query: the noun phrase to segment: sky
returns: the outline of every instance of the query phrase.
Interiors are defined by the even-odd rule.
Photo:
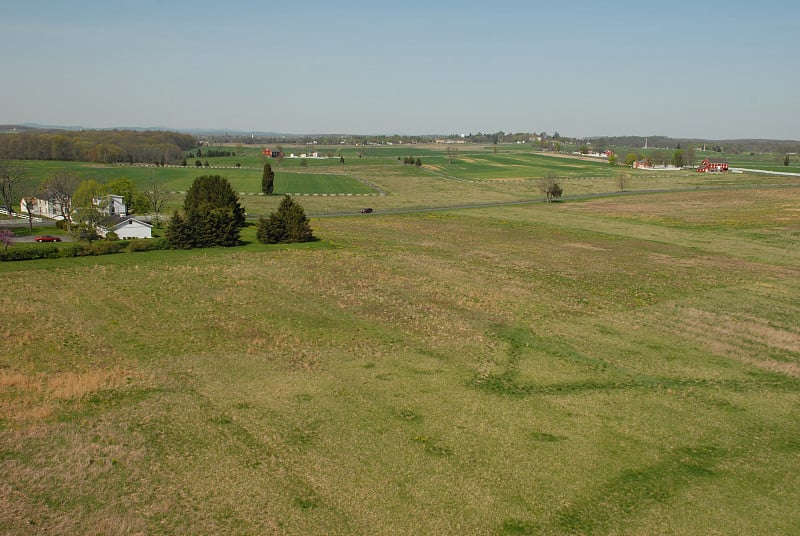
[[[225,2],[166,0],[117,1],[0,0],[0,124],[32,123],[91,128],[138,127],[193,128],[309,134],[464,134],[482,132],[559,132],[562,136],[649,135],[711,139],[762,138],[800,140],[800,3],[795,0],[642,2],[629,0],[546,2],[509,0],[502,2],[424,1],[385,2],[348,0],[291,2],[232,0]]]

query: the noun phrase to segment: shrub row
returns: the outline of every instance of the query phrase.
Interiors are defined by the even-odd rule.
[[[70,243],[60,247],[53,244],[39,245],[23,248],[13,248],[0,251],[0,261],[12,261],[46,259],[64,258],[86,256],[94,256],[118,253],[125,251],[138,252],[168,249],[168,243],[163,237],[162,238],[148,239],[117,241],[103,241]]]

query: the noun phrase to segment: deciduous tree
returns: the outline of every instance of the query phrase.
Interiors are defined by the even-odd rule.
[[[146,198],[142,195],[133,181],[128,178],[117,178],[107,183],[104,187],[104,193],[123,196],[123,201],[127,208],[128,212],[137,213],[148,210],[149,204]]]
[[[43,186],[44,197],[54,204],[65,222],[67,231],[71,231],[73,213],[72,197],[79,183],[79,178],[75,173],[64,170],[60,170],[53,173]]]
[[[104,191],[103,187],[98,182],[93,179],[84,179],[78,183],[78,184],[73,195],[72,202],[74,209],[79,212],[83,212],[94,208],[95,206],[93,200],[101,195]]]
[[[629,179],[629,175],[626,173],[622,173],[617,176],[617,184],[618,188],[620,191],[624,191]]]
[[[672,164],[676,167],[683,167],[684,163],[684,159],[683,150],[679,149],[674,151],[672,158]]]
[[[164,187],[153,178],[148,186],[142,194],[146,200],[148,208],[153,214],[153,222],[155,226],[158,226],[160,221],[160,215],[168,197],[169,193]]]
[[[103,188],[98,182],[92,179],[85,179],[80,181],[76,188],[72,198],[72,202],[75,222],[74,234],[79,238],[91,241],[97,238],[97,227],[105,216],[101,211],[107,207],[107,198],[101,197],[103,193]]]
[[[458,148],[451,145],[447,145],[446,152],[448,160],[448,164],[452,164],[452,159],[453,161],[454,156],[458,154]]]
[[[9,214],[13,211],[13,207],[16,200],[14,195],[17,195],[17,187],[21,179],[23,172],[23,168],[8,161],[0,161],[0,194],[2,194],[2,200],[5,208]]]
[[[550,203],[554,199],[560,198],[563,192],[562,188],[558,185],[555,175],[550,174],[539,180],[539,188],[541,192],[545,194],[547,203]]]
[[[6,229],[0,229],[0,243],[4,244],[4,249],[8,250],[7,249],[9,245],[13,243],[13,239],[14,235],[13,231]]]

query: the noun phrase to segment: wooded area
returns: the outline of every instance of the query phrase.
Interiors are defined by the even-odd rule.
[[[82,161],[106,163],[126,162],[131,163],[173,163],[182,161],[184,152],[196,146],[196,139],[188,134],[164,131],[102,130],[60,130],[50,131],[15,132],[0,134],[0,159],[13,160],[39,160]]]

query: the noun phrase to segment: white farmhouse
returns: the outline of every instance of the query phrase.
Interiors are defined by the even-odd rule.
[[[56,220],[63,220],[61,205],[57,200],[53,199],[37,198],[33,197],[27,198],[23,197],[20,202],[20,209],[22,213],[45,217]]]
[[[109,194],[102,196],[93,198],[92,201],[93,205],[97,207],[99,211],[103,214],[111,216],[127,216],[127,207],[124,201],[124,197],[120,195]]]

